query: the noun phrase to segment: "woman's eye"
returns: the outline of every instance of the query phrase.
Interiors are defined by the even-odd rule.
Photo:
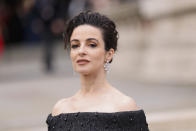
[[[79,46],[77,45],[72,45],[71,48],[77,48]]]
[[[95,47],[98,45],[94,44],[89,44],[89,46],[94,48]]]

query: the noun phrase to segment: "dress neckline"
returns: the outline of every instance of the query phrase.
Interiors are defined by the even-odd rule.
[[[75,112],[65,113],[61,113],[57,115],[55,115],[53,116],[51,112],[49,115],[49,116],[55,118],[55,117],[59,117],[61,115],[68,115],[83,114],[100,114],[111,115],[115,114],[130,113],[135,113],[144,112],[144,110],[142,109],[138,109],[140,110],[133,110],[127,111],[123,111],[109,112],[97,112],[99,111],[95,112],[97,111],[89,112]]]

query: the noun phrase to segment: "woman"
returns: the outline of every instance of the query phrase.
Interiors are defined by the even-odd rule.
[[[74,131],[108,131],[112,130],[119,131],[148,131],[148,126],[145,115],[143,110],[138,107],[135,102],[131,97],[125,95],[112,86],[106,79],[106,72],[107,72],[109,63],[111,63],[114,54],[117,49],[118,32],[116,31],[116,27],[114,23],[110,19],[105,16],[98,13],[87,11],[88,12],[83,12],[73,18],[69,23],[66,30],[65,35],[65,47],[70,51],[70,55],[72,62],[73,67],[76,72],[80,74],[81,86],[80,90],[76,94],[69,98],[65,98],[57,102],[54,107],[52,113],[48,115],[47,121],[48,127],[48,131],[65,131],[69,130]]]

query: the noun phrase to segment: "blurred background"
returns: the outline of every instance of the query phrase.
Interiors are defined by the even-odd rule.
[[[147,120],[151,131],[196,131],[196,124],[196,44],[195,32],[196,26],[196,0],[93,0],[1,0],[0,3],[0,131],[40,131],[47,130],[46,120],[47,116],[51,112],[56,101],[62,98],[72,96],[80,87],[80,83],[79,76],[73,71],[69,55],[64,48],[62,34],[66,22],[81,11],[89,9],[103,13],[115,21],[119,32],[118,50],[112,63],[110,72],[108,76],[109,81],[117,88],[124,93],[134,98],[136,102],[146,113]]]

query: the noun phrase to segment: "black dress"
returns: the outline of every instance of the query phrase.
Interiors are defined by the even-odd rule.
[[[48,115],[46,122],[48,126],[48,131],[149,131],[148,127],[148,123],[146,122],[146,118],[145,114],[143,110],[139,110],[135,111],[131,111],[111,112],[84,112],[66,113],[62,113],[58,115],[54,116],[51,114]]]

